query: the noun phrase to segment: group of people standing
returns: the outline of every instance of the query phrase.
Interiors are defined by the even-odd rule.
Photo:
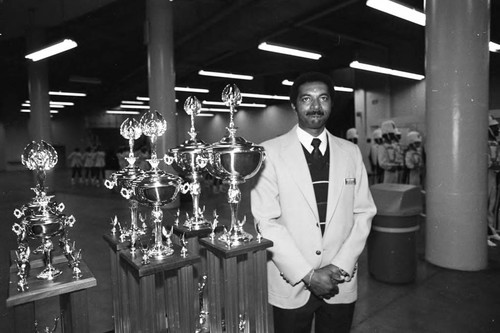
[[[422,143],[422,137],[420,133],[416,131],[411,131],[407,134],[406,141],[407,146],[401,143],[401,133],[392,119],[382,122],[381,126],[373,131],[371,145],[368,155],[368,159],[370,166],[370,184],[385,183],[393,183],[414,185],[424,187],[425,163],[425,152]],[[358,137],[356,129],[352,128],[346,132],[346,139],[353,142],[357,143]]]
[[[71,171],[71,185],[79,184],[92,185],[98,187],[103,183],[105,179],[106,157],[106,153],[100,145],[92,147],[87,147],[84,152],[81,152],[80,148],[75,148],[73,152],[68,155],[68,160]]]
[[[500,170],[500,157],[498,137],[500,130],[499,123],[490,114],[489,118],[488,137],[488,153],[489,157],[488,162],[488,212],[487,216],[488,222],[488,236],[487,240],[488,246],[494,247],[498,245],[494,241],[500,241],[500,236],[497,230],[498,226],[499,194],[498,187],[498,174]]]

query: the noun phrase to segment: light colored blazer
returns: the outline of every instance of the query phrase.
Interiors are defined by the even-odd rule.
[[[269,303],[278,307],[291,309],[303,306],[309,298],[310,292],[301,281],[310,271],[331,264],[338,266],[352,276],[356,266],[358,258],[362,251],[371,228],[371,222],[376,210],[370,191],[366,172],[359,148],[355,144],[327,133],[329,144],[330,159],[327,216],[324,237],[321,233],[314,190],[302,146],[297,138],[296,126],[286,134],[262,143],[266,153],[266,159],[258,175],[254,177],[255,184],[251,191],[251,207],[255,223],[258,223],[263,237],[273,241],[273,246],[269,249],[272,259],[268,264]],[[353,303],[357,298],[357,273],[351,281],[339,284],[340,293],[326,301],[330,303]]]

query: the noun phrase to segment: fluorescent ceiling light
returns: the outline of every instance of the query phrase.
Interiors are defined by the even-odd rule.
[[[97,78],[88,77],[76,76],[71,76],[69,79],[70,82],[98,85],[102,83],[101,79]]]
[[[55,91],[49,91],[49,95],[62,96],[68,96],[81,97],[85,97],[86,95],[86,93],[69,92]]]
[[[209,93],[209,90],[207,89],[199,88],[181,87],[175,87],[174,89],[175,91],[186,92],[190,92],[205,93]]]
[[[66,105],[56,104],[50,104],[50,108],[64,108],[65,106]]]
[[[30,113],[32,111],[29,109],[21,109],[20,112],[26,113]],[[56,114],[60,112],[57,110],[50,110],[51,115],[52,114]]]
[[[141,113],[138,111],[134,111],[116,110],[107,110],[106,113],[108,114],[112,114],[129,115],[137,115]]]
[[[150,98],[148,97],[143,97],[139,96],[135,98],[139,101],[150,101]]]
[[[489,51],[492,52],[500,52],[500,44],[495,43],[490,41],[489,44]]]
[[[242,103],[238,106],[245,107],[254,107],[263,108],[267,106],[266,104],[254,103]],[[209,105],[227,105],[223,102],[215,101],[208,101],[204,100],[203,102],[202,100],[202,104]]]
[[[54,101],[50,101],[49,103],[51,106],[56,105],[70,106],[74,106],[74,103],[72,102],[66,102]]]
[[[366,5],[370,7],[384,12],[388,14],[396,16],[403,19],[420,25],[425,26],[426,22],[426,18],[425,14],[419,11],[390,0],[367,0]]]
[[[426,77],[425,76],[417,74],[386,68],[378,66],[361,63],[357,61],[354,61],[350,63],[350,67],[352,68],[364,70],[374,72],[391,75],[406,78],[417,80],[422,80]]]
[[[241,96],[244,97],[253,98],[266,99],[285,100],[289,100],[289,96],[271,95],[262,94],[246,93],[241,93]]]
[[[24,57],[30,59],[33,61],[38,61],[54,55],[68,50],[76,47],[77,43],[69,39],[62,40],[63,41],[47,47],[35,52],[29,54]]]
[[[142,101],[130,101],[124,100],[120,102],[122,103],[120,104],[131,104],[138,105],[142,105],[145,103]]]
[[[146,105],[132,105],[122,104],[118,107],[128,109],[150,109],[150,106]]]
[[[253,76],[247,75],[237,74],[218,72],[200,70],[198,73],[199,75],[208,76],[218,77],[235,79],[246,80],[253,80]]]
[[[267,51],[277,53],[294,56],[299,57],[316,60],[320,59],[322,56],[321,54],[308,51],[299,50],[294,48],[282,46],[265,42],[258,45],[258,49]]]
[[[338,86],[334,86],[334,90],[336,91],[347,92],[352,92],[355,90],[352,88]],[[286,79],[282,81],[282,85],[288,86],[292,86],[294,82]]]
[[[200,111],[204,111],[217,112],[225,112],[229,113],[230,111],[230,109],[224,108],[201,108]]]
[[[214,117],[214,114],[212,113],[201,113],[197,114],[197,117]]]

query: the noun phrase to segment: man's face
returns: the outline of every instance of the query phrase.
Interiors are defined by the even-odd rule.
[[[295,107],[292,105],[298,116],[298,124],[300,128],[315,136],[321,133],[331,113],[332,101],[327,85],[322,82],[307,82],[298,87],[298,94]]]

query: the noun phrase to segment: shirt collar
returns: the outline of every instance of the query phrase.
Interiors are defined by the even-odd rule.
[[[323,130],[321,134],[319,136],[315,137],[305,131],[298,126],[297,127],[297,135],[300,142],[306,149],[309,153],[311,153],[313,149],[312,145],[311,144],[313,138],[318,138],[322,141],[319,148],[322,154],[324,155],[326,151],[327,147],[327,131]]]

